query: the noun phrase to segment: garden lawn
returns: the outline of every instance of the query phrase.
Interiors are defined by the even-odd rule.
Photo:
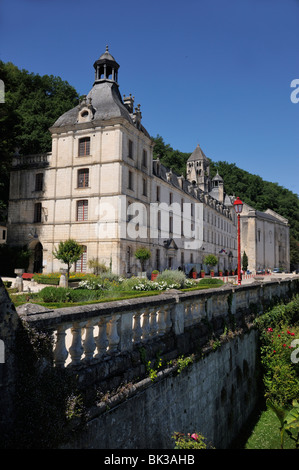
[[[271,409],[267,409],[261,413],[259,420],[254,427],[251,434],[244,447],[244,449],[280,449],[280,423],[275,413]],[[295,449],[295,442],[284,432],[284,442],[283,449]]]

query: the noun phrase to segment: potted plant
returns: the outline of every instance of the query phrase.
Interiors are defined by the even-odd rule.
[[[200,274],[202,279],[203,278],[205,277],[205,271],[203,270],[202,269]]]
[[[157,276],[158,276],[159,272],[158,270],[153,270],[151,274],[151,279],[152,281],[156,280]]]
[[[213,269],[212,271],[211,269],[210,273],[211,277],[214,277],[214,273],[215,274]]]
[[[193,267],[192,274],[192,278],[195,279],[197,278],[197,273],[195,269]]]
[[[223,271],[221,270],[219,270],[219,276],[223,276]]]
[[[212,277],[214,276],[214,270],[212,268],[217,265],[218,261],[217,257],[215,255],[211,254],[205,257],[203,261],[203,264],[208,265],[210,268],[210,272]]]
[[[150,258],[151,254],[150,250],[144,247],[140,247],[142,248],[138,248],[135,253],[135,258],[139,260],[140,261],[142,273],[142,277],[146,277],[146,273],[144,270],[145,262]]]

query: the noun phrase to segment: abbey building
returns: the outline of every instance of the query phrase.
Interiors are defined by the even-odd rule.
[[[169,168],[164,167],[158,159],[153,159],[153,142],[143,125],[140,105],[135,106],[132,95],[122,97],[119,90],[118,77],[119,65],[107,49],[94,64],[95,76],[92,89],[79,105],[62,115],[50,129],[52,136],[52,152],[45,154],[14,157],[11,175],[10,196],[7,231],[8,243],[12,245],[28,246],[31,252],[29,272],[58,272],[63,266],[53,255],[54,248],[62,241],[72,238],[85,248],[81,259],[73,266],[73,270],[81,272],[89,271],[88,261],[93,259],[112,267],[112,271],[124,276],[136,275],[140,270],[140,265],[134,254],[139,247],[150,249],[151,256],[146,265],[146,271],[181,268],[187,273],[193,268],[198,272],[202,269],[207,271],[204,261],[206,254],[214,254],[218,259],[216,270],[230,271],[237,267],[237,224],[232,198],[225,193],[223,179],[217,174],[212,180],[210,176],[209,161],[198,144],[187,162],[186,177],[177,175]],[[288,226],[280,218],[279,225]]]

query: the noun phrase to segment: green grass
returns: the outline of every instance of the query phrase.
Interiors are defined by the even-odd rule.
[[[61,308],[78,306],[92,304],[122,300],[126,300],[126,299],[143,297],[156,295],[161,294],[161,291],[148,291],[144,292],[140,292],[136,293],[132,292],[125,293],[123,292],[107,294],[100,299],[96,300],[96,299],[88,301],[74,302],[44,302],[39,299],[38,293],[29,295],[31,299],[27,300],[29,294],[10,295],[11,299],[15,306],[16,307],[20,306],[28,302],[51,308]]]
[[[280,422],[275,414],[270,408],[261,412],[260,417],[253,429],[250,436],[245,444],[244,449],[280,449]],[[295,442],[284,432],[284,440],[283,449],[295,449]]]
[[[143,291],[139,292],[135,291],[121,291],[114,290],[110,292],[105,292],[101,298],[97,299],[87,300],[83,300],[79,302],[45,302],[40,298],[38,293],[33,293],[29,294],[25,293],[21,294],[16,294],[12,289],[8,289],[9,294],[12,301],[16,307],[20,306],[27,302],[36,303],[43,306],[51,308],[60,308],[84,305],[100,303],[119,300],[124,300],[132,298],[136,298],[141,297],[158,295],[167,292],[165,291]],[[193,291],[204,289],[219,287],[223,284],[221,283],[207,284],[199,285],[192,287],[184,289],[180,289],[182,292]],[[86,291],[86,292],[88,296],[88,291]]]

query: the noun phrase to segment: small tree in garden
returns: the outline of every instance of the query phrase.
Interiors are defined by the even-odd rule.
[[[135,258],[139,260],[141,265],[141,270],[144,271],[144,266],[146,261],[150,258],[151,254],[150,250],[149,250],[146,248],[140,248],[136,250],[135,254]]]
[[[246,252],[244,251],[242,258],[242,267],[243,271],[247,271],[248,265],[248,258]]]
[[[209,254],[211,255],[208,255],[204,258],[203,263],[207,265],[211,268],[212,268],[217,265],[218,261],[217,257],[215,255]]]
[[[58,248],[54,249],[53,256],[67,265],[67,278],[69,278],[69,274],[71,265],[79,260],[83,252],[83,247],[74,240],[70,239],[64,242],[60,242]]]

